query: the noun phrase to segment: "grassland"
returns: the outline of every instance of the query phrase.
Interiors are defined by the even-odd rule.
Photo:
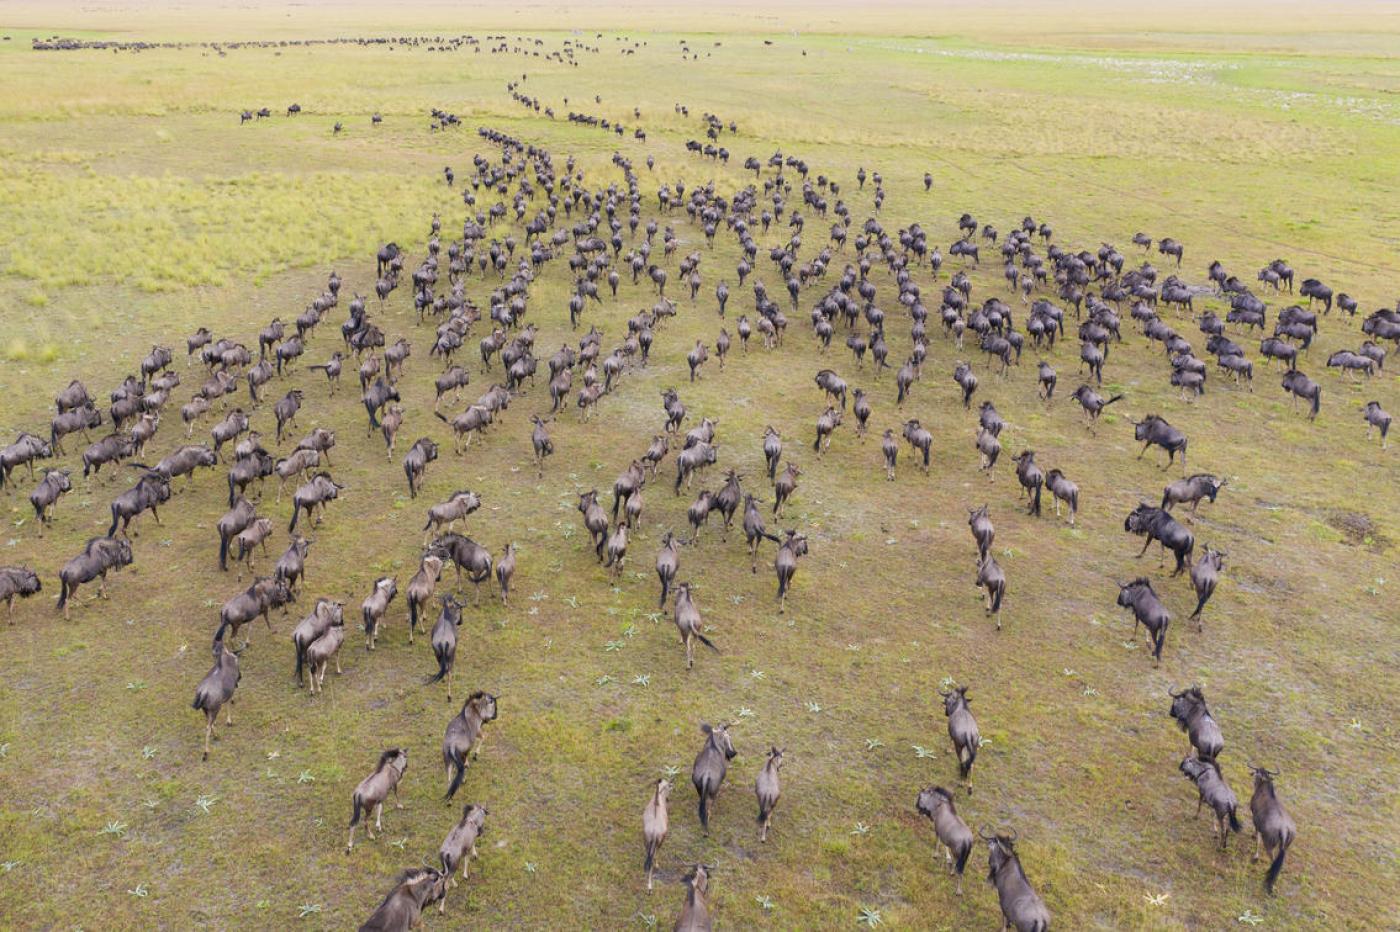
[[[1370,397],[1400,411],[1394,367],[1359,389],[1320,369],[1326,352],[1361,341],[1355,322],[1329,318],[1305,368],[1324,385],[1323,415],[1312,425],[1296,417],[1262,365],[1252,395],[1213,380],[1201,403],[1182,403],[1139,335],[1112,351],[1106,376],[1129,400],[1090,438],[1069,403],[1038,404],[1029,361],[1004,383],[983,370],[982,391],[1008,419],[1007,452],[1027,447],[1080,482],[1084,508],[1077,530],[1018,510],[1012,477],[978,478],[972,427],[948,375],[959,352],[939,336],[906,411],[843,351],[820,360],[799,311],[781,350],[754,349],[686,384],[684,350],[719,331],[710,289],[738,260],[731,237],[712,249],[678,216],[683,249],[704,250],[705,291],[659,334],[652,366],[629,373],[592,425],[561,417],[545,479],[528,467],[527,415],[547,404],[542,384],[516,403],[489,442],[430,466],[426,497],[413,504],[350,392],[329,403],[316,373],[289,376],[311,398],[300,425],[337,428],[336,476],[351,489],[316,534],[307,592],[359,603],[378,574],[414,572],[423,506],[465,485],[487,502],[467,531],[492,549],[520,544],[519,599],[468,612],[457,682],[502,693],[501,717],[461,796],[492,810],[480,871],[433,927],[624,928],[671,921],[686,864],[714,863],[713,898],[723,928],[849,928],[868,906],[891,928],[982,928],[997,920],[995,894],[976,881],[955,898],[912,801],[920,787],[955,779],[935,690],[949,678],[969,685],[985,737],[967,820],[1016,826],[1026,867],[1064,928],[1225,928],[1257,916],[1266,928],[1379,928],[1397,899],[1395,631],[1396,459],[1364,440],[1359,408]],[[286,22],[237,12],[125,15],[96,5],[81,12],[22,6],[2,14],[0,96],[0,385],[5,433],[45,425],[53,393],[75,375],[105,393],[154,342],[176,343],[199,325],[247,339],[271,316],[293,317],[338,268],[349,291],[371,292],[373,247],[394,239],[420,255],[432,212],[457,227],[461,200],[439,180],[443,164],[465,177],[483,124],[577,157],[592,186],[622,179],[608,162],[615,149],[634,158],[647,183],[745,185],[742,158],[790,152],[840,183],[858,221],[873,209],[853,179],[858,165],[885,175],[887,230],[918,220],[945,249],[963,210],[1007,230],[1028,213],[1052,223],[1062,245],[1127,244],[1137,229],[1182,240],[1191,281],[1216,257],[1244,277],[1277,255],[1376,308],[1396,300],[1400,173],[1400,72],[1393,18],[1347,6],[1326,31],[1302,9],[1286,31],[1260,32],[1235,13],[1204,27],[1155,17],[1038,24],[953,7],[946,15],[780,9],[767,36],[727,8],[710,23],[664,8],[635,56],[609,31],[576,69],[519,55],[348,47],[34,54],[29,38],[53,34],[189,40],[484,30],[503,25],[426,5],[377,27],[364,6],[337,6],[322,25],[302,7]],[[65,624],[47,603],[61,562],[106,525],[106,504],[125,484],[80,481],[41,540],[23,496],[6,494],[0,561],[41,567],[47,590],[0,633],[0,914],[16,928],[347,928],[369,914],[396,870],[431,857],[455,814],[440,802],[439,741],[454,707],[421,680],[433,667],[426,643],[408,647],[400,608],[373,656],[353,634],[323,700],[293,689],[288,616],[252,633],[233,727],[201,765],[199,717],[188,709],[220,603],[240,587],[213,562],[222,477],[204,476],[136,540],[136,564]],[[660,423],[659,390],[676,385],[693,414],[721,417],[722,458],[759,486],[762,426],[778,425],[805,473],[788,522],[813,537],[786,615],[776,613],[771,570],[749,575],[741,541],[711,533],[681,558],[721,650],[686,673],[672,625],[654,617],[653,553],[663,528],[683,526],[686,500],[649,485],[644,528],[619,586],[592,562],[574,507],[576,492],[607,487]],[[1196,520],[1196,537],[1231,554],[1202,633],[1174,623],[1160,671],[1133,642],[1109,581],[1143,570],[1120,519],[1141,498],[1156,499],[1167,476],[1137,454],[1124,418],[1155,409],[1189,434],[1193,466],[1230,475],[1228,491]],[[1218,856],[1176,766],[1186,743],[1164,714],[1166,688],[1201,682],[1227,735],[1226,776],[1247,797],[1246,760],[1275,766],[1301,834],[1275,899],[1264,898],[1244,840]],[[804,443],[822,406],[810,375],[827,363],[874,394],[879,429],[915,415],[935,433],[935,474],[882,481],[878,448],[843,429],[820,465]],[[710,838],[701,836],[682,775],[656,893],[641,877],[640,813],[650,781],[699,750],[699,721],[734,720],[738,755]],[[385,813],[385,839],[342,853],[349,794],[384,746],[411,748],[404,810]],[[402,391],[411,414],[402,436],[447,435],[428,415],[435,370],[404,287],[374,317],[415,344]],[[990,501],[1010,590],[1001,634],[981,616],[963,507]],[[646,127],[647,144],[527,114],[504,90],[525,72],[525,93]],[[758,844],[748,788],[769,743],[787,747],[786,790],[769,843]],[[554,266],[530,293],[544,351],[566,340],[567,278]],[[739,124],[729,169],[685,155],[704,110]],[[556,49],[580,18],[538,8],[510,26]],[[615,337],[651,294],[627,286],[587,318]],[[239,109],[295,102],[307,113],[238,126]],[[974,273],[975,298],[1006,294],[995,262]],[[1180,580],[1159,587],[1178,621],[1194,602]],[[461,131],[428,133],[430,106],[460,113]],[[330,320],[307,353],[318,361],[335,347]],[[1072,388],[1074,346],[1050,356]],[[892,358],[907,352],[907,324],[892,322]],[[179,424],[165,424],[153,448],[175,447]],[[473,389],[494,378],[472,360]],[[825,225],[809,217],[809,250]],[[702,59],[680,60],[682,36]]]

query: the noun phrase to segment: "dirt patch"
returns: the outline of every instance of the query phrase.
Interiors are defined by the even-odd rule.
[[[1363,546],[1375,553],[1382,553],[1392,544],[1388,537],[1382,534],[1368,515],[1358,512],[1338,510],[1326,514],[1325,519],[1327,524],[1342,534],[1344,542],[1353,546]]]

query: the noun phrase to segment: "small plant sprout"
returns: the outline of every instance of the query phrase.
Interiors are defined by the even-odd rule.
[[[598,677],[595,681],[595,685],[602,686],[615,682],[614,678],[611,675],[605,674]]]
[[[148,745],[143,747],[141,752],[143,759],[149,760],[155,757],[157,749],[154,746]]]
[[[199,796],[194,804],[206,814],[210,812],[211,807],[218,801],[218,797],[205,794]]]
[[[668,766],[664,767],[662,771],[663,775],[669,780],[673,780],[680,772],[679,768],[669,764]]]
[[[884,746],[882,741],[877,738],[865,738],[866,746],[866,750],[869,751],[877,749]]]
[[[135,887],[127,890],[126,892],[130,895],[139,898],[146,898],[148,894],[147,886],[143,883],[138,883]]]
[[[606,642],[604,647],[605,651],[611,652],[620,651],[625,644],[625,642],[621,640],[611,640]]]
[[[769,896],[765,895],[756,895],[755,900],[756,904],[766,911],[771,911],[775,908],[775,904]]]
[[[280,751],[276,750],[268,752],[266,756],[268,760],[275,760],[280,758]]]
[[[632,681],[633,685],[637,685],[645,687],[650,685],[650,674],[640,674],[633,677]]]
[[[639,916],[642,923],[648,928],[656,928],[658,923],[657,917],[652,914],[643,914]]]
[[[398,840],[389,842],[390,845],[401,851],[405,850],[408,839],[409,838],[405,837]]]
[[[755,714],[752,709],[746,707],[740,707],[736,712],[736,717],[743,718],[754,717]]]
[[[869,826],[863,822],[857,821],[850,833],[852,836],[864,836],[868,834],[869,830]]]
[[[7,758],[10,746],[9,741],[4,743],[0,743],[0,759]]]
[[[662,613],[658,612],[649,612],[641,616],[644,618],[654,624],[658,624],[662,617]]]
[[[537,874],[537,863],[530,861],[526,861],[524,864],[524,870],[531,875]]]
[[[577,597],[572,595],[562,600],[571,608],[577,609],[578,605]]]
[[[530,601],[534,601],[536,602],[548,599],[547,593],[543,591],[537,591],[529,596]]]
[[[745,600],[744,596],[739,594],[735,594],[728,597],[733,604],[738,605],[742,604]]]
[[[104,828],[100,830],[100,834],[107,834],[115,836],[119,838],[125,835],[128,826],[124,822],[116,821],[110,821]]]
[[[750,677],[756,680],[761,680],[765,678],[766,674],[760,670],[755,669],[750,671]]]
[[[870,907],[862,906],[857,919],[857,923],[872,928],[883,924],[881,910]]]
[[[319,904],[302,904],[299,909],[299,918],[303,919],[315,914],[321,913],[323,907]]]
[[[136,692],[146,689],[147,685],[144,680],[134,680],[126,683],[126,690]]]
[[[1144,894],[1144,898],[1149,905],[1155,907],[1160,907],[1165,906],[1170,896],[1169,892],[1157,894]]]
[[[160,805],[160,801],[158,799],[150,798],[143,801],[143,805],[149,810],[154,810]]]
[[[808,701],[806,704],[808,711],[812,713],[820,713],[822,709],[821,705],[814,701]]]
[[[933,757],[935,753],[919,745],[911,745],[917,758],[922,759]]]
[[[6,860],[8,861],[0,862],[0,872],[7,873],[11,872],[23,863],[19,861]]]
[[[1353,718],[1348,727],[1359,732],[1365,728],[1359,719]]]
[[[1239,923],[1251,925],[1258,925],[1265,921],[1263,917],[1253,913],[1248,907],[1243,913],[1236,918]]]

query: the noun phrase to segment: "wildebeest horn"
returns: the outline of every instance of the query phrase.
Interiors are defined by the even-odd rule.
[[[989,836],[985,828],[986,827],[979,826],[978,833],[980,837],[987,841],[992,841],[996,837],[994,833]]]
[[[1013,844],[1018,840],[1019,834],[1015,828],[1011,829],[1010,840]]]

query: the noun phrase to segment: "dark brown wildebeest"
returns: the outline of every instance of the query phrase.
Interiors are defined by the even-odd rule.
[[[339,623],[343,627],[343,605],[326,598],[318,598],[311,614],[300,620],[293,630],[291,638],[294,645],[296,660],[295,674],[299,685],[304,683],[303,670],[307,660],[307,652],[310,646],[323,636],[334,623]]]
[[[1201,760],[1211,761],[1216,759],[1224,747],[1223,735],[1216,721],[1209,711],[1201,689],[1196,686],[1177,692],[1167,691],[1173,701],[1169,713],[1181,729],[1186,732],[1191,746]]]
[[[708,889],[708,875],[705,866],[697,864],[693,871],[686,876],[687,896],[681,912],[674,926],[674,932],[711,932],[712,922],[706,900]]]
[[[882,453],[885,460],[887,481],[895,481],[898,452],[898,445],[892,429],[886,429],[882,438]]]
[[[517,549],[513,542],[508,542],[503,549],[501,557],[496,563],[495,570],[503,605],[508,604],[508,599],[512,577],[515,573]]]
[[[1183,759],[1179,768],[1183,774],[1195,784],[1198,790],[1197,817],[1203,805],[1208,805],[1213,811],[1213,836],[1218,837],[1221,851],[1226,850],[1229,831],[1239,832],[1241,828],[1237,813],[1238,803],[1237,798],[1224,779],[1219,763],[1214,760],[1200,760],[1193,754]]]
[[[32,491],[29,498],[40,527],[39,533],[42,537],[44,528],[52,526],[52,511],[59,499],[71,490],[72,487],[68,469],[58,470],[49,469],[44,472],[43,478]]]
[[[122,535],[129,537],[128,530],[131,522],[144,511],[150,510],[157,524],[161,526],[158,510],[159,505],[169,501],[171,495],[170,480],[159,473],[149,472],[141,477],[134,486],[121,494],[111,504],[112,522],[107,533],[108,538],[116,535],[119,523]]]
[[[442,752],[449,783],[445,798],[450,800],[459,788],[464,778],[469,754],[473,760],[477,759],[484,741],[484,726],[498,717],[497,697],[483,691],[476,691],[467,698],[460,713],[450,721],[445,734]]]
[[[1321,389],[1319,385],[1298,370],[1291,370],[1285,374],[1281,384],[1284,391],[1292,396],[1291,400],[1293,410],[1297,411],[1297,401],[1301,398],[1310,402],[1309,420],[1315,420],[1320,410]]]
[[[994,539],[995,533],[994,527],[989,517],[989,506],[985,504],[978,509],[970,509],[968,522],[978,548],[978,565],[987,558]]]
[[[1280,773],[1249,765],[1255,782],[1250,805],[1256,841],[1256,849],[1251,860],[1257,862],[1265,850],[1273,858],[1265,877],[1264,885],[1267,893],[1273,894],[1275,884],[1283,866],[1287,851],[1296,837],[1297,832],[1295,824],[1278,799],[1273,780]]]
[[[1125,395],[1121,394],[1114,395],[1106,400],[1086,384],[1079,386],[1070,396],[1080,404],[1085,414],[1085,425],[1092,432],[1094,423],[1106,407],[1122,399]]]
[[[1178,575],[1186,570],[1185,560],[1194,552],[1194,536],[1171,516],[1169,512],[1142,502],[1125,519],[1124,530],[1145,537],[1145,544],[1137,557],[1143,556],[1153,540],[1160,542],[1164,552],[1169,549],[1175,554],[1177,564],[1172,576]]]
[[[1378,401],[1370,401],[1364,406],[1363,417],[1368,425],[1366,437],[1369,441],[1373,430],[1379,430],[1382,450],[1387,449],[1387,434],[1392,421],[1392,416],[1383,409]]]
[[[997,631],[1001,630],[1000,611],[1006,588],[1006,581],[1004,573],[993,556],[988,554],[979,561],[976,585],[985,590],[986,614],[995,617]]]
[[[483,805],[467,804],[459,821],[449,832],[438,851],[444,878],[449,880],[454,888],[458,883],[453,875],[457,867],[461,866],[462,882],[468,881],[470,859],[478,857],[477,842],[484,833],[484,823],[489,812]],[[440,913],[445,911],[445,891],[438,904]]]
[[[703,625],[700,613],[693,599],[691,585],[688,581],[677,584],[675,604],[674,621],[679,631],[685,649],[687,670],[693,668],[693,652],[694,640],[697,639],[717,653],[718,649],[702,632]]]
[[[396,809],[403,809],[396,789],[407,769],[407,749],[391,748],[382,752],[373,772],[358,784],[352,795],[352,816],[348,826],[347,853],[352,852],[355,829],[363,816],[368,837],[373,840],[375,827],[382,831],[382,806],[392,792]],[[372,815],[375,825],[368,824]]]
[[[397,595],[398,591],[396,578],[388,576],[376,579],[370,595],[362,603],[363,629],[366,635],[366,651],[375,650],[379,624],[386,614],[389,606]]]
[[[319,526],[328,502],[337,499],[340,492],[347,487],[335,483],[328,472],[323,471],[315,474],[310,481],[298,487],[293,497],[293,515],[289,527],[289,532],[295,531],[300,514],[304,509],[309,519],[314,518],[313,526]],[[319,507],[320,513],[316,511]]]
[[[431,438],[423,437],[416,440],[404,458],[403,467],[409,486],[411,498],[415,498],[424,479],[427,464],[435,460],[438,455],[438,446]]]
[[[1016,464],[1016,475],[1021,488],[1021,494],[1029,498],[1028,513],[1037,516],[1041,515],[1041,494],[1045,479],[1044,473],[1034,461],[1035,451],[1026,450],[1012,459]]]
[[[212,647],[214,664],[196,689],[192,708],[205,712],[206,730],[202,760],[207,761],[219,709],[226,707],[226,726],[233,727],[231,709],[236,688],[241,676],[237,655],[226,647],[224,637],[227,625],[221,625],[214,638]]]
[[[1191,568],[1190,577],[1198,598],[1198,604],[1190,617],[1198,620],[1198,632],[1204,628],[1200,619],[1202,610],[1216,588],[1226,553],[1206,546],[1201,557]]]
[[[106,537],[88,539],[83,551],[68,561],[59,572],[61,587],[57,606],[63,613],[66,621],[69,617],[69,598],[74,596],[79,585],[99,579],[98,597],[106,598],[105,581],[108,571],[118,571],[131,563],[133,556],[129,540]]]
[[[703,722],[700,729],[706,737],[706,742],[694,761],[691,778],[698,795],[698,812],[704,833],[708,835],[708,824],[711,811],[727,772],[728,762],[737,755],[728,731],[728,724],[713,726]]]
[[[962,895],[962,879],[965,867],[975,842],[972,831],[958,815],[954,803],[954,794],[940,785],[921,790],[916,803],[916,809],[933,823],[937,839],[944,849],[946,869],[949,875],[956,877],[956,893]]]
[[[775,559],[775,571],[778,582],[777,600],[780,604],[780,613],[784,613],[786,597],[795,576],[798,558],[808,553],[808,540],[806,536],[798,534],[795,530],[787,529],[785,537],[780,544]]]
[[[274,608],[282,608],[285,615],[287,605],[295,601],[295,595],[285,581],[269,576],[255,578],[251,586],[224,603],[220,611],[221,626],[227,626],[231,637],[236,636],[240,628],[261,616],[270,632],[270,611]],[[241,650],[248,647],[248,637],[246,633]]]
[[[1059,468],[1053,468],[1046,474],[1045,487],[1051,491],[1055,506],[1056,517],[1060,516],[1061,501],[1067,506],[1069,514],[1068,520],[1071,527],[1075,525],[1078,506],[1079,489],[1077,485],[1066,477]]]
[[[1201,500],[1206,499],[1214,503],[1220,490],[1228,483],[1228,479],[1218,478],[1210,474],[1194,474],[1189,477],[1170,483],[1164,490],[1161,508],[1168,511],[1174,504],[1187,503],[1191,505],[1191,515],[1195,514]]]
[[[981,743],[980,733],[976,722],[970,710],[970,700],[966,695],[968,686],[962,686],[947,690],[940,689],[939,693],[944,699],[948,731],[959,765],[959,775],[965,782],[968,792],[972,792],[971,772]]]
[[[15,469],[22,464],[28,466],[29,478],[33,479],[33,460],[53,456],[53,449],[50,443],[35,435],[20,431],[15,442],[0,450],[0,489]]]
[[[989,845],[989,866],[988,881],[996,887],[1003,918],[1003,932],[1012,926],[1019,932],[1049,932],[1051,915],[1044,902],[1030,884],[1014,848],[1017,833],[989,835],[984,829],[978,832]]]
[[[447,700],[451,700],[452,683],[458,639],[457,629],[461,626],[463,605],[450,596],[441,597],[442,609],[432,629],[430,637],[431,645],[439,667],[438,671],[426,681],[428,685],[447,679]]]
[[[1148,414],[1140,422],[1129,419],[1135,428],[1135,439],[1145,445],[1137,458],[1140,459],[1152,445],[1159,446],[1169,454],[1169,462],[1162,467],[1167,468],[1174,463],[1176,453],[1180,452],[1182,456],[1183,472],[1186,468],[1187,450],[1187,438],[1181,431],[1173,427],[1161,416],[1154,414]]]
[[[406,932],[420,925],[423,910],[445,896],[447,878],[437,869],[425,867],[409,869],[400,874],[390,892],[373,913],[360,928],[359,932]],[[376,115],[373,122],[380,123],[380,118]]]
[[[13,606],[16,598],[24,599],[41,592],[42,584],[37,574],[25,566],[0,566],[0,600],[6,604],[8,622],[13,625]]]
[[[1135,618],[1133,633],[1134,639],[1139,623],[1143,625],[1153,652],[1154,666],[1159,666],[1168,626],[1170,621],[1170,615],[1160,600],[1146,577],[1139,577],[1126,584],[1118,584],[1119,592],[1116,605],[1131,610]]]

